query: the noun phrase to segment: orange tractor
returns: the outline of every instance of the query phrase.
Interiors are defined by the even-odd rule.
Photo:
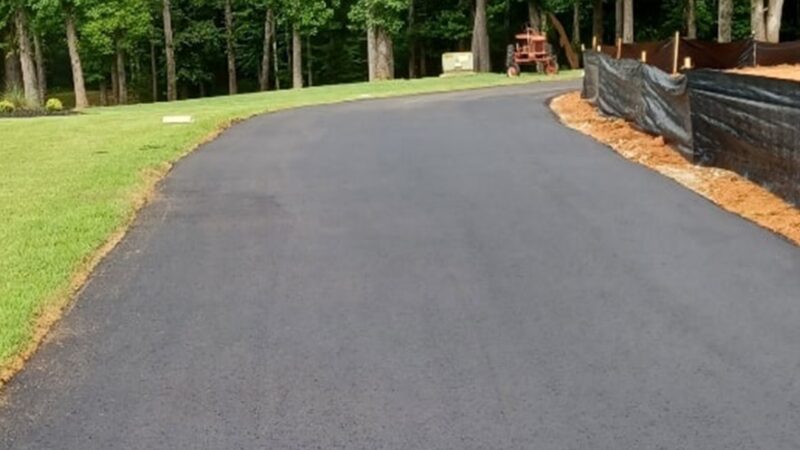
[[[547,37],[530,27],[526,27],[525,32],[516,35],[516,44],[508,45],[507,60],[507,72],[508,76],[513,77],[519,76],[521,70],[520,65],[535,65],[549,75],[554,75],[558,73],[559,67],[556,57],[553,53],[552,47],[547,41]]]

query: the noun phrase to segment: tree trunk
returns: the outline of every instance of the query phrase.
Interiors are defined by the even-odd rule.
[[[544,33],[544,25],[542,19],[540,0],[528,0],[528,9],[529,23],[531,28],[537,33]],[[539,62],[536,65],[536,71],[542,74],[544,67],[543,63]]]
[[[303,77],[302,70],[303,66],[302,55],[302,37],[298,27],[295,24],[292,29],[292,67],[293,89],[299,89],[303,88]]]
[[[261,91],[267,91],[269,87],[272,42],[273,28],[273,12],[272,8],[267,8],[265,21],[264,24],[264,36],[262,48],[262,56],[261,65],[259,73],[259,87]]]
[[[540,8],[540,14],[541,32],[545,35],[547,35],[549,31],[549,24],[547,16],[547,13],[543,10],[545,9]]]
[[[279,90],[281,89],[279,71],[279,58],[277,44],[277,35],[275,35],[272,44],[272,50],[274,67],[275,89]],[[276,24],[273,15],[272,29],[276,30],[275,26]]]
[[[99,89],[100,105],[103,106],[107,106],[108,104],[108,99],[106,82],[104,79],[99,82]]]
[[[766,33],[765,10],[764,5],[764,0],[751,0],[751,29],[754,39],[758,41],[766,41],[767,38]]]
[[[229,93],[231,95],[237,94],[238,90],[234,41],[233,18],[232,4],[230,0],[225,0],[225,16],[226,38],[226,47],[228,71]]]
[[[20,90],[22,86],[21,69],[18,54],[12,50],[5,54],[3,58],[4,60],[4,71],[5,75],[4,80],[4,87],[5,91]]]
[[[75,30],[75,17],[70,9],[66,12],[67,44],[69,51],[69,62],[72,67],[72,87],[75,92],[75,109],[83,109],[89,107],[89,100],[86,96],[86,84],[83,79],[83,67],[81,64],[81,56],[78,50],[78,34]]]
[[[375,76],[376,80],[390,80],[394,79],[394,56],[393,43],[391,35],[384,27],[377,27],[375,31],[376,53],[375,70]]]
[[[623,25],[623,41],[626,43],[634,43],[634,19],[633,0],[624,0]]]
[[[19,6],[15,13],[15,26],[17,31],[17,35],[19,48],[19,54],[24,93],[26,100],[30,106],[37,107],[41,105],[41,101],[39,95],[38,85],[36,73],[36,69],[33,58],[33,50],[28,30],[27,15],[23,8]]]
[[[425,45],[424,44],[420,46],[419,64],[420,72],[420,77],[426,77],[428,73],[427,70],[427,54]]]
[[[474,22],[472,42],[472,48],[475,70],[478,72],[491,72],[490,47],[487,24],[487,0],[476,0],[476,4]],[[379,42],[382,39],[378,38]],[[388,41],[391,42],[391,37]]]
[[[686,14],[687,26],[687,39],[697,39],[696,7],[696,0],[687,0],[687,10]]]
[[[615,41],[618,39],[623,38],[624,30],[624,9],[623,0],[615,0]]]
[[[571,69],[576,70],[580,68],[580,59],[572,47],[572,44],[568,35],[565,29],[556,16],[549,12],[546,17],[549,18],[549,22],[551,22],[553,27],[559,36],[559,44],[564,50]]]
[[[511,0],[504,0],[503,30],[505,31],[506,40],[510,39],[513,35],[510,29],[511,15]]]
[[[769,7],[767,12],[766,25],[766,37],[768,42],[776,43],[780,42],[780,33],[782,21],[782,15],[784,3],[784,0],[769,0]]]
[[[119,79],[118,77],[117,62],[115,57],[112,61],[111,74],[111,104],[119,104],[119,87],[118,83]]]
[[[418,49],[415,41],[414,43],[410,43],[408,65],[408,73],[409,79],[415,79],[420,77],[417,62],[418,64]]]
[[[291,79],[292,61],[292,46],[291,44],[292,40],[291,29],[291,25],[287,24],[285,30],[286,53],[287,63],[287,71],[290,71],[289,76]]]
[[[170,0],[163,0],[163,18],[164,28],[165,48],[166,64],[167,86],[167,101],[175,101],[177,98],[177,89],[176,66],[174,46],[174,39],[173,35]]]
[[[306,36],[306,48],[307,54],[306,61],[307,81],[307,85],[312,88],[313,84],[313,55],[312,51],[311,40],[309,36]]]
[[[45,100],[47,93],[47,87],[45,63],[40,36],[34,32],[34,40],[33,38],[37,78],[37,85],[39,98],[43,101]]]
[[[151,98],[153,102],[158,102],[158,77],[157,64],[156,47],[155,42],[151,41],[150,44],[150,70],[151,92]]]
[[[374,25],[367,25],[367,53],[368,75],[368,81],[372,82],[376,80],[376,73],[375,69],[376,65],[376,29]]]
[[[116,60],[116,67],[118,82],[117,80],[118,92],[118,104],[123,105],[128,104],[127,80],[125,60],[125,52],[120,39],[117,43]]]
[[[718,42],[723,43],[731,42],[732,36],[732,26],[733,4],[733,0],[719,0],[718,19]]]
[[[12,20],[2,37],[2,42],[8,43],[5,52],[0,46],[0,53],[3,57],[4,75],[4,87],[5,91],[18,90],[22,90],[22,80],[19,55],[15,46],[14,47],[16,31]]]
[[[572,44],[579,45],[581,41],[580,32],[580,4],[578,0],[573,0],[573,15],[572,38]]]
[[[597,44],[602,44],[603,40],[604,31],[603,14],[603,0],[593,0],[593,11],[592,32],[592,36],[597,39]]]
[[[529,24],[532,29],[537,33],[542,32],[542,26],[541,13],[539,4],[539,0],[528,0],[528,12]]]
[[[408,17],[408,31],[407,35],[409,52],[408,63],[408,74],[410,80],[418,77],[417,66],[417,48],[415,24],[416,19],[415,8],[415,0],[409,0]]]

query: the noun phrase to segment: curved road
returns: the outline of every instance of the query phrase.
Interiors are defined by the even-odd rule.
[[[553,93],[576,85],[565,83],[363,102],[288,111],[249,120],[182,161],[162,185],[159,197],[143,211],[130,234],[99,269],[53,337],[6,390],[0,411],[0,447],[18,449],[553,449],[787,449],[800,447],[800,250],[749,223],[724,212],[667,179],[624,160],[592,140],[558,124],[544,103]]]

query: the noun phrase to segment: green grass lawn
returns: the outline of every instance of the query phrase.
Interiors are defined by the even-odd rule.
[[[86,267],[92,256],[110,237],[130,220],[137,200],[153,185],[152,173],[160,174],[202,140],[231,121],[260,113],[307,105],[331,103],[370,97],[383,97],[525,83],[550,79],[531,75],[512,80],[498,74],[473,76],[355,84],[177,102],[92,109],[76,116],[0,120],[0,265],[0,370],[31,346],[37,319],[42,312],[63,306],[71,294],[71,280]],[[196,118],[192,125],[161,125],[162,115],[191,114]],[[557,79],[578,78],[582,72],[564,72]]]

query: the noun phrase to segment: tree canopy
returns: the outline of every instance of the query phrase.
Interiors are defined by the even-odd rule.
[[[376,60],[389,77],[432,76],[439,74],[441,53],[452,51],[467,51],[481,45],[489,53],[479,58],[490,70],[503,71],[506,45],[526,23],[547,31],[555,48],[560,40],[546,13],[552,13],[560,21],[574,46],[591,43],[593,36],[610,45],[616,39],[627,11],[631,13],[630,40],[643,41],[666,39],[676,31],[710,41],[728,34],[732,40],[752,36],[785,40],[800,39],[800,0],[166,0],[0,0],[0,45],[4,91],[24,88],[41,72],[36,82],[52,91],[71,91],[75,79],[84,78],[92,103],[166,100],[168,87],[168,45],[173,47],[174,82],[179,98],[226,94],[232,77],[242,92],[289,87],[300,76],[304,85],[342,83],[369,79]],[[776,7],[780,9],[777,31],[772,23]],[[77,77],[76,62],[83,77]],[[75,31],[70,38],[70,21]]]

